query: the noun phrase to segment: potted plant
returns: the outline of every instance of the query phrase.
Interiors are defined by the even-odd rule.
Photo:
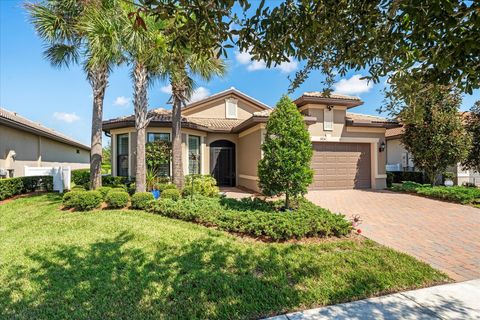
[[[454,185],[454,181],[453,180],[455,176],[453,172],[444,172],[443,175],[444,181],[444,185],[448,187],[450,187]]]

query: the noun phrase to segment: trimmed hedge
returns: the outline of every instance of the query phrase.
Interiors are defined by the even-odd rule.
[[[179,190],[177,189],[167,189],[163,191],[162,191],[160,195],[161,198],[164,199],[170,199],[176,201],[180,199],[181,195]]]
[[[264,237],[276,241],[292,239],[300,239],[306,237],[318,237],[345,236],[349,234],[352,229],[352,224],[342,215],[338,215],[317,206],[306,200],[300,200],[295,211],[281,212],[276,209],[281,204],[263,202],[259,200],[251,201],[244,201],[229,199],[225,201],[219,198],[196,197],[192,200],[186,198],[175,201],[168,199],[161,199],[152,203],[148,211],[169,217],[198,223],[210,226],[216,226],[222,230],[250,235],[257,237]],[[254,210],[260,207],[266,211]]]
[[[107,195],[105,200],[109,208],[123,208],[127,206],[130,199],[129,195],[127,192],[123,191],[109,191]]]
[[[168,189],[177,189],[176,185],[171,183],[160,183],[155,186],[157,190],[159,190],[161,192]]]
[[[69,206],[73,208],[78,211],[87,211],[92,210],[99,207],[103,201],[102,195],[99,191],[95,191],[91,190],[92,191],[79,191],[71,192],[73,194],[69,200]]]
[[[150,202],[154,200],[154,195],[150,192],[139,192],[134,194],[133,194],[131,198],[131,207],[134,209],[138,209],[143,210],[147,209],[150,203]]]
[[[17,195],[35,191],[40,188],[46,191],[53,191],[53,177],[49,176],[30,176],[28,177],[18,177],[14,178],[0,179],[0,201]]]
[[[436,198],[459,203],[465,204],[480,203],[480,189],[457,186],[448,187],[442,186],[434,186],[436,187],[422,188],[418,189],[416,193],[429,197]]]
[[[76,170],[72,170],[71,173],[71,181],[76,184],[74,185],[83,186],[88,185],[90,181],[90,173],[89,169],[78,169]]]
[[[97,191],[99,191],[102,195],[103,199],[105,199],[107,195],[112,189],[111,187],[103,186],[97,189]]]
[[[398,171],[391,171],[387,172],[387,183],[401,183],[405,181],[417,182],[418,183],[422,184],[426,183],[426,180],[423,173],[421,172],[416,172],[404,171],[406,172]]]
[[[420,184],[415,182],[407,181],[399,185],[393,185],[390,190],[397,191],[415,193],[421,195],[432,198],[440,199],[459,203],[463,204],[467,204],[480,203],[480,189],[461,186],[454,186],[450,187],[440,186],[432,186],[428,184]]]
[[[71,181],[77,185],[88,186],[90,182],[90,169],[78,169],[76,170],[72,170]],[[128,183],[131,179],[127,177],[120,176],[102,175],[102,186],[109,186],[124,185]]]

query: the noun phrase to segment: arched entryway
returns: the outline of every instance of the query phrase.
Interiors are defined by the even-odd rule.
[[[236,186],[236,176],[235,149],[235,145],[233,142],[226,140],[218,140],[210,143],[210,171],[212,176],[216,179],[219,186]]]

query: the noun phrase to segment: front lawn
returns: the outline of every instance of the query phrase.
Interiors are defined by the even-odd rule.
[[[446,276],[413,258],[360,238],[307,243],[265,243],[236,237],[217,230],[141,211],[121,210],[103,210],[83,213],[59,210],[62,197],[52,194],[19,199],[0,205],[0,318],[31,319],[208,319],[256,318],[377,295],[389,292],[430,285],[447,280]]]

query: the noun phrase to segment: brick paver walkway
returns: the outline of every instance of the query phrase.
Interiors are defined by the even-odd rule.
[[[336,190],[332,191],[311,191],[307,196],[310,200],[323,207],[345,214],[348,218],[358,213],[363,221],[361,226],[362,234],[382,244],[407,253],[416,257],[443,271],[456,281],[480,278],[480,209],[467,206],[433,200],[412,195],[396,193],[385,191],[380,192],[355,190]]]

